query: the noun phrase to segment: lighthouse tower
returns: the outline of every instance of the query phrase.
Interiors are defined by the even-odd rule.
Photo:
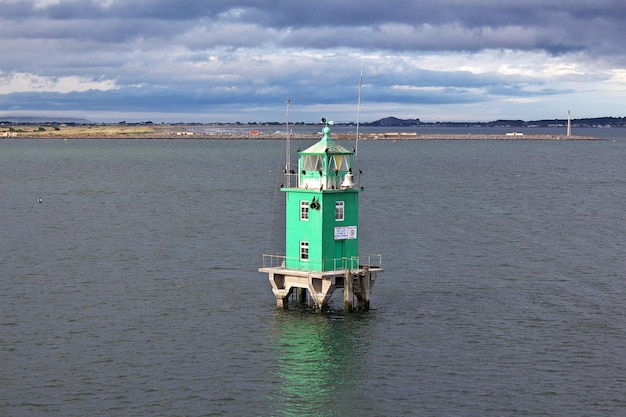
[[[357,309],[368,310],[372,285],[376,279],[377,273],[382,272],[380,255],[360,256],[358,240],[358,199],[360,190],[354,183],[353,162],[354,152],[346,149],[330,139],[330,122],[323,118],[324,127],[321,140],[300,153],[295,187],[291,187],[291,179],[281,191],[286,192],[285,255],[263,255],[263,267],[258,271],[267,273],[279,307],[287,307],[287,302],[294,288],[298,289],[298,298],[303,302],[307,292],[318,309],[325,309],[335,289],[344,289],[344,310],[354,310],[353,301],[357,301]]]

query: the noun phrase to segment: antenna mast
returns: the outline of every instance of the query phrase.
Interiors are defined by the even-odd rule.
[[[359,130],[360,116],[360,110],[361,92],[362,82],[363,72],[361,68],[359,83],[358,92],[357,114],[356,131],[355,152],[355,159],[357,154],[358,150]]]
[[[290,140],[289,119],[289,115],[290,99],[286,99],[286,135],[287,133],[286,142],[286,150],[285,171],[284,169],[285,177],[284,186],[290,189],[291,185],[290,150]]]

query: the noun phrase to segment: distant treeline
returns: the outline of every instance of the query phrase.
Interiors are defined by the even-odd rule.
[[[423,122],[418,119],[401,119],[394,117],[388,117],[369,123],[363,123],[363,125],[368,126],[411,127],[427,126],[436,127],[540,127],[563,126],[567,125],[567,119],[545,119],[532,121],[516,120],[499,120],[488,122]],[[571,119],[572,126],[585,127],[604,127],[608,126],[615,127],[626,127],[626,117],[600,117],[596,118],[587,118]]]

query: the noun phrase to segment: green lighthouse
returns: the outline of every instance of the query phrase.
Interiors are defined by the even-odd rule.
[[[296,183],[293,188],[291,175],[287,179],[287,185],[280,189],[286,193],[285,246],[285,256],[273,255],[263,255],[263,267],[258,270],[267,273],[279,306],[285,307],[294,287],[299,289],[298,294],[302,300],[307,290],[318,308],[323,309],[328,303],[334,290],[338,288],[344,288],[344,309],[353,310],[353,298],[357,299],[357,309],[368,309],[371,289],[378,273],[383,271],[380,264],[380,255],[364,257],[359,256],[358,232],[359,194],[360,190],[354,183],[353,165],[354,151],[347,150],[330,138],[330,122],[323,118],[324,125],[321,140],[300,153],[297,172],[293,171]]]

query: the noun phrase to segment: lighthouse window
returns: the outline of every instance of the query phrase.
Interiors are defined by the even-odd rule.
[[[307,241],[301,241],[300,244],[300,259],[303,260],[308,260],[309,258],[309,242]]]
[[[322,156],[318,155],[304,155],[302,159],[303,160],[303,164],[301,168],[306,172],[311,172],[315,171],[316,172],[323,168],[323,161]]]
[[[338,221],[343,221],[344,219],[344,208],[345,206],[344,201],[336,201],[335,208],[335,220]]]
[[[309,217],[309,202],[305,200],[301,201],[300,202],[300,220],[303,221],[308,221]]]

